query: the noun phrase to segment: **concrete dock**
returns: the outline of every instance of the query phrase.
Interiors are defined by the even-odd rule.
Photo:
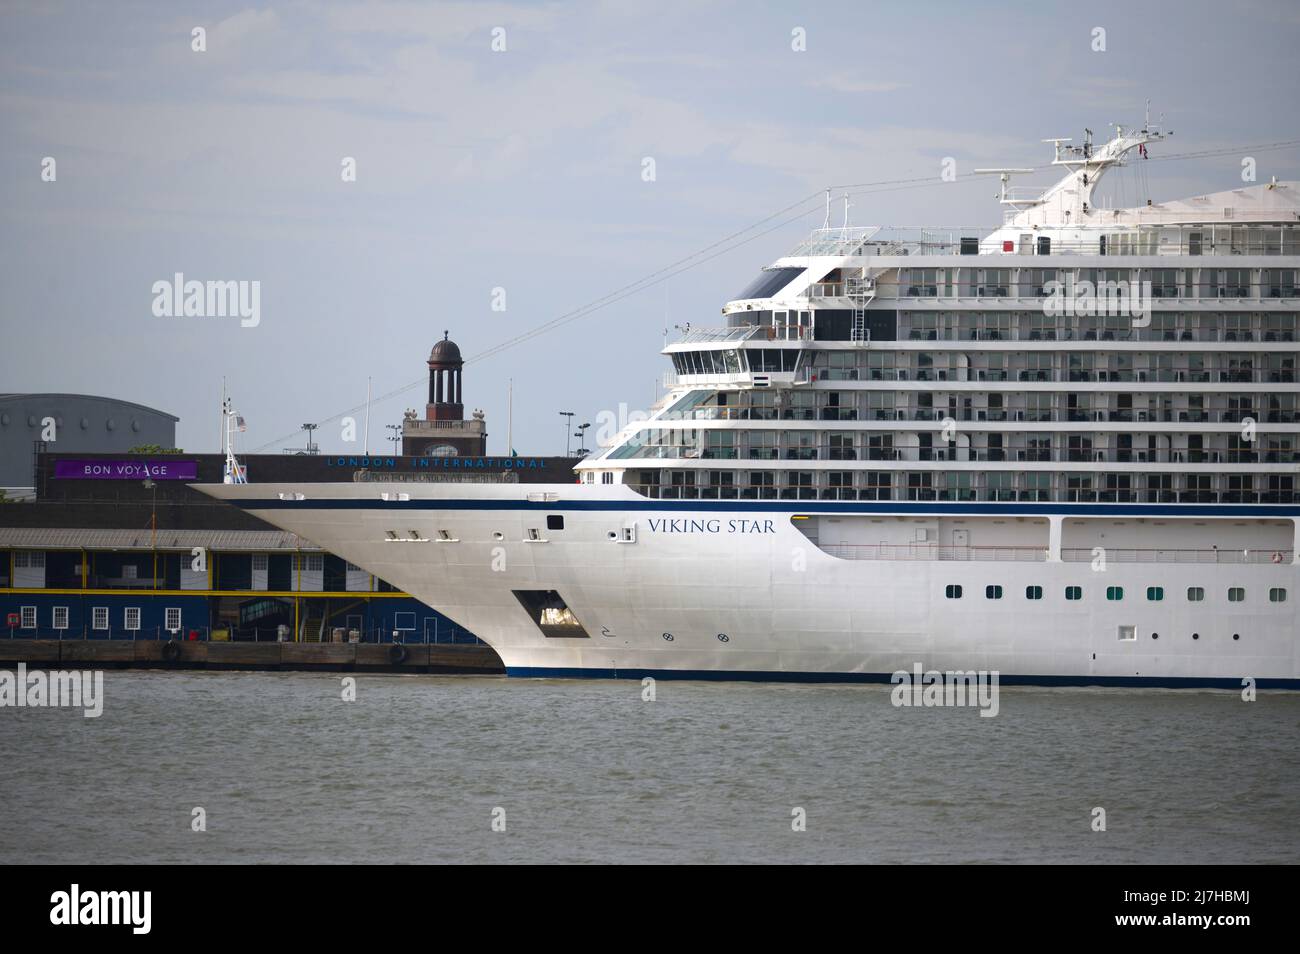
[[[487,645],[437,644],[307,643],[135,640],[54,640],[0,639],[0,668],[9,668],[25,662],[29,667],[72,669],[100,668],[111,669],[145,668],[149,669],[368,672],[458,674],[502,674],[505,670],[495,652]]]

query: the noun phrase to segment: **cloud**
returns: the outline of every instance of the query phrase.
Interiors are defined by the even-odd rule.
[[[893,92],[908,88],[910,84],[901,81],[887,80],[867,80],[846,72],[820,74],[807,84],[816,89],[826,89],[849,94],[869,94]]]

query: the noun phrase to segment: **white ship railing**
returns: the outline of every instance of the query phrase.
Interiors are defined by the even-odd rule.
[[[1140,549],[1103,547],[1104,559],[1109,562],[1130,563],[1219,564],[1235,565],[1250,564],[1291,564],[1294,555],[1292,550],[1253,549],[1249,550],[1224,549]],[[1066,562],[1091,562],[1103,555],[1092,548],[1062,548],[1062,560]]]
[[[819,544],[820,549],[832,556],[853,560],[911,561],[981,561],[1004,562],[1046,562],[1046,547],[941,546],[936,544],[916,543],[895,545],[881,544]]]
[[[738,327],[707,327],[693,328],[685,332],[675,343],[742,341],[754,335],[759,329],[759,325],[745,325]]]
[[[918,561],[1046,562],[1046,547],[952,546],[923,543],[895,544],[819,544],[820,549],[832,556],[854,560]],[[1107,562],[1123,563],[1220,564],[1291,564],[1294,556],[1293,550],[1159,549],[1107,548],[1103,551]],[[1091,562],[1101,556],[1091,548],[1064,548],[1061,552],[1063,562]]]

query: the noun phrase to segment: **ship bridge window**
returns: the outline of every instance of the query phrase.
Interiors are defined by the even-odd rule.
[[[734,300],[756,299],[769,298],[788,285],[805,270],[801,267],[780,267],[765,269],[743,291],[736,295]]]
[[[547,638],[590,638],[588,633],[556,590],[514,590],[513,594],[530,617]]]

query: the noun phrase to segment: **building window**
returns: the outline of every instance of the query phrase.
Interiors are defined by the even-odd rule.
[[[255,572],[265,572],[268,568],[268,555],[265,553],[254,553],[252,556],[252,570]]]
[[[165,609],[165,629],[170,632],[176,632],[180,630],[181,626],[181,612],[180,608],[174,607],[169,607]]]
[[[29,551],[19,550],[14,552],[14,566],[17,568],[45,568],[45,555],[44,551]]]
[[[1123,588],[1119,586],[1108,586],[1106,592],[1106,599],[1109,601],[1119,601],[1123,599]]]
[[[92,611],[92,628],[99,631],[108,630],[109,626],[109,611],[108,607],[94,607]]]
[[[323,571],[323,554],[307,554],[305,562],[305,571],[314,573]]]
[[[1201,587],[1188,587],[1187,592],[1187,599],[1191,602],[1198,602],[1204,600],[1204,589]]]
[[[959,585],[950,584],[945,587],[945,596],[949,599],[958,599],[962,597],[963,587]]]
[[[53,628],[57,630],[65,630],[68,628],[69,616],[69,609],[65,606],[57,606],[53,608],[52,621]]]
[[[1035,585],[1031,585],[1026,587],[1025,595],[1027,600],[1041,600],[1043,596],[1043,587]]]
[[[1286,601],[1287,597],[1287,592],[1285,588],[1277,587],[1269,589],[1269,601],[1275,603],[1282,603]]]
[[[1001,585],[986,585],[986,598],[995,600],[997,599],[1001,599],[1003,595],[1003,589]]]
[[[35,606],[24,606],[20,608],[20,628],[25,629],[35,629],[37,624],[37,611]]]
[[[416,614],[413,612],[396,612],[394,615],[394,629],[400,631],[414,631],[416,628]]]
[[[1146,594],[1148,601],[1162,601],[1164,598],[1164,587],[1154,586],[1147,588]]]
[[[128,607],[124,609],[124,628],[128,631],[138,631],[140,627],[141,612],[139,607]]]
[[[1245,595],[1245,590],[1241,587],[1232,587],[1228,589],[1228,598],[1229,602],[1240,602],[1244,601]]]
[[[1082,588],[1078,586],[1067,586],[1065,589],[1065,598],[1070,601],[1077,601],[1082,599]]]

